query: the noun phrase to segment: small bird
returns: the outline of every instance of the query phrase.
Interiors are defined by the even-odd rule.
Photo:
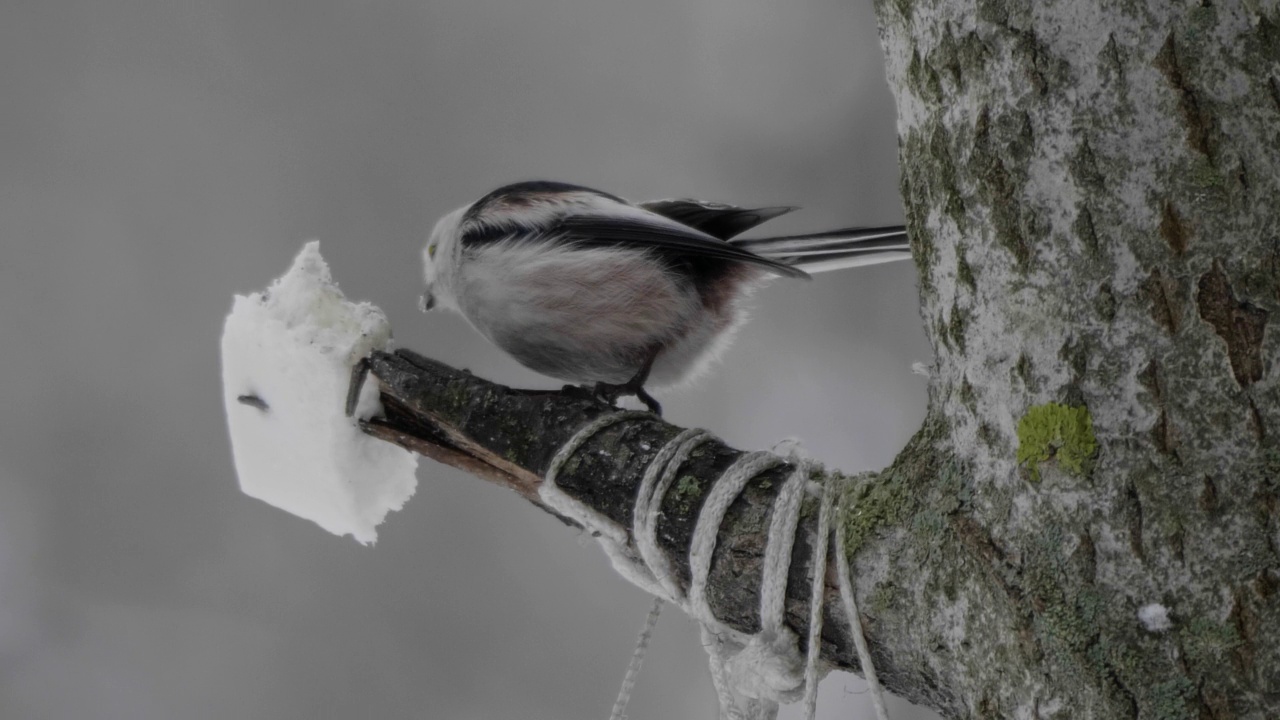
[[[747,297],[774,275],[807,279],[812,273],[908,259],[910,255],[905,227],[891,226],[742,240],[739,234],[797,208],[791,207],[744,208],[684,198],[636,203],[587,187],[551,181],[528,181],[503,186],[439,219],[423,252],[425,289],[420,308],[442,307],[461,313],[476,330],[525,366],[544,375],[593,388],[594,395],[614,404],[620,396],[633,395],[658,415],[662,409],[644,387],[669,387],[698,376],[721,354],[745,319]]]

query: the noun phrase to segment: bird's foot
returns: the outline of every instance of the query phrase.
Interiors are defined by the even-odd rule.
[[[644,379],[637,377],[625,383],[615,384],[600,382],[596,383],[594,390],[594,395],[612,405],[616,406],[618,398],[630,395],[635,397],[645,405],[649,411],[660,417],[662,413],[661,405],[643,387]]]
[[[564,395],[575,398],[594,401],[600,399],[592,386],[567,384],[562,387],[561,392]]]

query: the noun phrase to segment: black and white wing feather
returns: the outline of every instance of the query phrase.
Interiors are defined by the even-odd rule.
[[[742,239],[737,236],[767,221],[797,209],[793,206],[747,208],[688,199],[649,201],[640,206],[729,242],[733,245],[811,273],[908,259],[910,251],[905,226],[893,226],[845,229],[820,233],[751,239]]]
[[[546,181],[528,181],[500,187],[475,202],[462,217],[461,242],[469,248],[497,241],[563,242],[579,247],[612,247],[653,251],[676,260],[707,260],[746,263],[791,277],[807,277],[811,273],[907,259],[911,256],[904,226],[854,228],[820,233],[749,239],[737,236],[796,208],[788,206],[748,208],[688,199],[669,199],[632,204],[616,196],[582,186]]]
[[[613,247],[652,251],[682,259],[708,259],[746,263],[788,276],[807,277],[807,273],[785,262],[764,257],[744,247],[730,243],[693,225],[604,193],[580,186],[539,181],[513,184],[493,191],[477,202],[464,214],[461,229],[461,241],[466,248],[499,241],[565,242],[580,247]],[[752,226],[766,219],[749,219],[744,214],[731,223],[727,218],[731,213],[724,213],[718,222],[712,214],[693,221],[711,224],[719,232],[731,226]]]
[[[670,199],[639,203],[640,207],[704,232],[721,240],[727,241],[765,222],[798,209],[791,206],[744,208],[725,204],[708,202],[691,199]]]

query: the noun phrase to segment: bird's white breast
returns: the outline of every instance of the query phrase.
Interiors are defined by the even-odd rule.
[[[622,383],[631,378],[652,352],[679,343],[700,316],[701,302],[694,287],[641,250],[604,248],[576,248],[559,242],[497,242],[470,249],[457,274],[459,309],[479,331],[531,369],[564,380],[583,383],[598,382]]]

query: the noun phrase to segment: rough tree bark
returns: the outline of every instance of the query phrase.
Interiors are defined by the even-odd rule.
[[[1280,718],[1280,535],[1280,400],[1276,375],[1280,281],[1280,16],[1275,0],[1021,2],[1017,0],[877,0],[890,83],[898,102],[903,194],[920,274],[922,313],[937,356],[929,410],[930,450],[959,476],[960,495],[921,501],[856,556],[864,591],[889,598],[873,620],[886,653],[933,647],[916,661],[948,696],[955,717]],[[1151,602],[1170,608],[1173,628],[1151,633],[1137,621],[1136,610]],[[916,477],[915,492],[937,487],[940,478]],[[1048,443],[1058,421],[1068,430]],[[1034,461],[1056,451],[1058,463]]]
[[[922,317],[936,350],[927,421],[896,462],[860,491],[847,547],[877,668],[889,689],[952,718],[1280,718],[1280,389],[1277,378],[1280,306],[1280,13],[1277,0],[1160,1],[876,0],[891,85],[898,99],[903,193],[920,276]],[[521,489],[532,499],[551,454],[582,422],[605,410],[588,399],[511,391],[410,355],[374,358],[389,415],[368,431]],[[583,449],[561,477],[564,488],[625,525],[646,460],[678,430],[656,420],[613,427]],[[752,482],[725,521],[711,577],[713,607],[727,623],[754,630],[760,554],[782,468]],[[681,568],[702,492],[737,452],[718,444],[693,457],[663,509],[659,541]],[[797,543],[788,593],[788,622],[803,637],[810,538]],[[833,611],[824,636],[824,658],[855,668],[844,620]],[[1137,610],[1155,602],[1169,609],[1170,628],[1142,624]],[[812,534],[811,510],[800,537]]]

